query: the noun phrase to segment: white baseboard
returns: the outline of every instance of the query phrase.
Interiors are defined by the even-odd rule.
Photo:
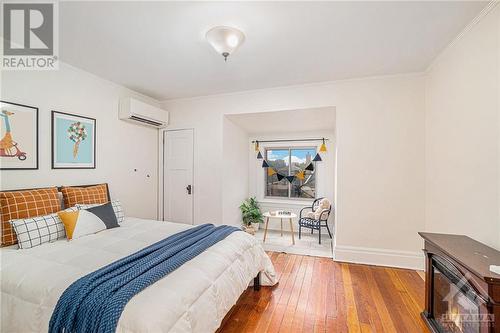
[[[357,247],[336,245],[334,249],[334,260],[344,262],[364,264],[411,269],[418,270],[423,270],[425,265],[423,253],[419,252],[403,251],[384,249]]]

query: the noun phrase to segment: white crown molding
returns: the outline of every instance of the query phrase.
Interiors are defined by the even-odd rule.
[[[134,96],[142,100],[147,103],[152,103],[157,107],[161,108],[162,102],[150,96],[132,89],[120,84],[83,69],[75,66],[66,62],[59,60],[60,67],[61,66],[86,76],[91,77],[96,80],[98,80],[109,85],[110,86],[121,89],[128,92],[129,94]]]
[[[457,43],[464,38],[464,36],[493,11],[496,7],[496,6],[500,4],[500,0],[491,0],[488,4],[469,24],[449,43],[430,64],[425,71],[426,74],[430,72],[440,61],[443,56],[448,53],[449,50]]]
[[[383,75],[351,78],[345,79],[325,81],[283,86],[264,88],[244,90],[224,93],[197,96],[191,97],[166,99],[159,102],[162,104],[189,101],[193,101],[214,98],[226,97],[242,95],[265,92],[280,91],[291,89],[297,89],[313,87],[321,87],[330,85],[339,84],[362,81],[377,80],[385,80],[406,78],[419,77],[425,76],[425,72],[409,72],[407,73],[402,73]],[[332,106],[324,106],[320,105],[319,107],[334,107]]]
[[[423,270],[424,266],[424,257],[422,253],[418,252],[373,248],[346,246],[337,245],[334,249],[334,260],[343,262],[363,264],[410,269],[417,270]]]

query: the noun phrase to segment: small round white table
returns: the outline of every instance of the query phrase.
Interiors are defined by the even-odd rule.
[[[283,219],[288,219],[290,224],[290,230],[292,238],[292,244],[295,245],[294,233],[293,228],[293,224],[292,219],[297,217],[297,215],[293,213],[289,214],[284,214],[276,212],[266,212],[262,215],[266,218],[265,226],[263,243],[264,241],[265,243],[267,234],[268,228],[269,219],[276,218],[281,220],[281,236],[283,236]]]

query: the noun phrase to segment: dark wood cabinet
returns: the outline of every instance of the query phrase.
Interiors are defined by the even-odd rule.
[[[418,233],[425,241],[424,252],[426,256],[425,307],[422,316],[433,332],[500,333],[500,276],[490,271],[490,265],[500,265],[500,252],[466,236],[429,233]]]

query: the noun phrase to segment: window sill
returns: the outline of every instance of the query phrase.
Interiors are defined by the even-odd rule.
[[[270,198],[263,198],[258,201],[263,204],[280,206],[281,205],[294,206],[298,206],[302,207],[311,206],[314,199],[306,200],[308,199],[302,200],[292,200],[288,199]]]

